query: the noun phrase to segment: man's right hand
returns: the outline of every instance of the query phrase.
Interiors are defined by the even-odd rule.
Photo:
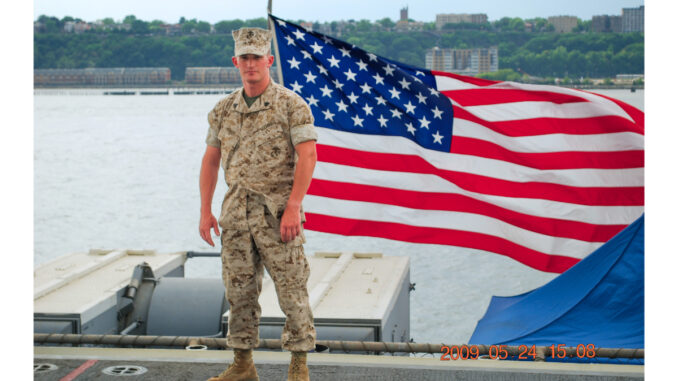
[[[202,239],[212,246],[215,246],[212,239],[210,230],[213,228],[216,236],[220,236],[218,223],[215,217],[210,213],[207,215],[201,215],[199,229]]]

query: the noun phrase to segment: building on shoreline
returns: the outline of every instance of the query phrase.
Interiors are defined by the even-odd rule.
[[[591,26],[592,32],[603,33],[622,33],[622,16],[614,15],[599,15],[597,16],[593,16]]]
[[[577,27],[578,23],[578,18],[575,16],[548,16],[548,22],[554,26],[555,32],[560,33],[572,33],[573,29]]]
[[[461,23],[465,23],[482,24],[487,23],[488,19],[486,14],[436,14],[436,29],[441,30],[446,24],[450,23],[454,24]]]
[[[171,79],[171,73],[170,68],[158,67],[156,68],[96,68],[74,69],[34,69],[34,86],[71,86],[75,85],[94,86],[144,85],[155,84],[159,85],[168,83]]]
[[[644,6],[641,6],[637,8],[622,8],[622,33],[635,32],[644,32]]]
[[[443,71],[466,75],[476,75],[481,73],[498,71],[498,47],[467,49],[452,49],[435,47],[426,51],[425,65],[426,69]]]

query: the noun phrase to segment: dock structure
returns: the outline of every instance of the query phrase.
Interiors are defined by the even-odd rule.
[[[583,364],[522,361],[504,361],[484,359],[473,360],[442,361],[432,356],[416,357],[312,353],[307,357],[311,378],[325,381],[368,380],[381,381],[416,380],[420,381],[435,380],[481,380],[534,381],[558,380],[567,381],[611,381],[642,380],[644,376],[644,365]],[[234,356],[231,350],[191,350],[36,346],[34,350],[34,380],[56,380],[77,373],[75,380],[109,380],[118,379],[112,374],[128,375],[126,379],[161,380],[204,380],[221,372]],[[285,352],[264,351],[256,350],[253,356],[260,380],[283,380],[286,375],[290,354]]]

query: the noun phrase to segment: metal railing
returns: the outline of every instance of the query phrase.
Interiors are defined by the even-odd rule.
[[[474,357],[507,358],[517,358],[526,353],[526,346],[472,345],[453,345],[405,342],[380,342],[317,340],[315,346],[328,348],[332,350],[369,352],[382,353],[424,353],[441,354],[447,349],[449,353],[454,351],[449,348],[456,347],[459,354],[463,354],[464,346],[467,354],[473,353]],[[52,334],[34,333],[34,344],[51,344],[133,346],[174,347],[204,346],[208,348],[221,349],[228,348],[225,338],[177,336],[98,335],[86,334]],[[543,361],[547,358],[553,357],[604,358],[644,359],[644,349],[610,348],[596,348],[590,356],[577,347],[558,347],[557,352],[553,346],[534,346],[534,354],[530,357],[537,361]],[[281,339],[261,339],[258,348],[267,349],[281,349]]]

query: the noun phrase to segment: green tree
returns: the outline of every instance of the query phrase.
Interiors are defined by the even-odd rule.
[[[386,29],[390,29],[394,27],[395,25],[395,24],[391,19],[387,17],[380,20],[377,20],[377,22],[382,28]]]
[[[234,30],[236,30],[244,26],[244,22],[240,19],[236,19],[236,20],[225,21],[221,21],[215,24],[215,29],[217,33],[220,33],[229,34]]]
[[[196,26],[196,30],[199,32],[204,33],[210,33],[211,29],[211,25],[207,22],[203,21],[199,21]]]

